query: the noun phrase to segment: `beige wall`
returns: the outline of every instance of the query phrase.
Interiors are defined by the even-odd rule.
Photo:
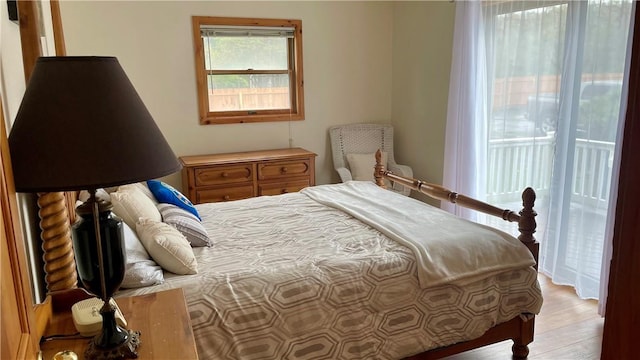
[[[450,70],[453,41],[453,30],[455,10],[455,4],[448,1],[424,1],[420,2],[395,2],[393,19],[392,117],[395,130],[397,162],[409,164],[413,167],[414,177],[441,185],[443,174],[444,142]]]
[[[385,122],[391,120],[393,2],[302,1],[298,2],[188,1],[61,1],[61,12],[68,55],[96,55],[117,57],[176,154],[187,155],[288,147],[290,131],[295,145],[318,153],[316,171],[318,184],[338,181],[333,169],[327,129],[333,125],[357,122]],[[260,124],[198,125],[191,23],[191,15],[281,18],[294,18],[303,20],[303,43],[306,120],[297,122],[280,122]],[[164,179],[173,185],[180,186],[179,174]]]
[[[182,155],[288,147],[290,129],[294,146],[301,146],[318,153],[317,180],[319,184],[338,181],[332,166],[327,130],[332,125],[356,122],[392,122],[396,129],[396,160],[414,167],[415,177],[438,183],[442,181],[445,127],[455,5],[448,1],[346,2],[230,2],[108,1],[104,2],[62,1],[61,8],[68,55],[104,55],[117,56],[176,153]],[[298,18],[303,20],[304,45],[306,121],[283,123],[218,125],[198,126],[190,19],[190,15],[203,15]],[[2,20],[2,68],[8,119],[15,115],[24,87],[17,24]],[[165,180],[177,186],[181,183],[177,174]]]

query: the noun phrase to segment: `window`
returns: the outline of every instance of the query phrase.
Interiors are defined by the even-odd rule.
[[[304,120],[304,105],[302,51],[302,25],[300,20],[257,19],[241,18],[206,17],[192,17],[194,37],[196,69],[200,124],[216,124],[300,120]]]

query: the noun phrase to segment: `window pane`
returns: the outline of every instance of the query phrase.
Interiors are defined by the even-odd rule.
[[[546,206],[551,181],[555,144],[555,131],[559,115],[560,95],[566,25],[568,6],[563,4],[523,10],[508,8],[514,4],[506,1],[498,13],[487,13],[489,26],[486,35],[488,50],[491,90],[489,95],[491,107],[488,128],[487,200],[505,208],[520,208],[521,190],[530,185],[537,192],[538,230],[537,237],[543,238],[546,220]],[[513,227],[505,225],[502,221],[490,220],[491,225],[502,227],[507,231],[513,231]]]
[[[613,3],[590,2],[588,11],[582,69],[583,69],[577,129],[579,138],[614,143],[615,139],[620,108],[620,100],[626,50],[626,36],[620,36],[627,33],[629,25],[630,1]]]
[[[565,266],[567,273],[576,272],[596,283],[580,292],[588,297],[597,297],[601,268],[602,255],[609,201],[612,171],[618,123],[620,116],[621,95],[627,43],[627,37],[631,15],[632,2],[628,0],[614,2],[592,1],[588,3],[584,42],[584,55],[581,59],[582,72],[577,117],[574,163],[571,181],[570,214],[577,214],[569,217],[566,225],[569,230],[566,242]],[[557,277],[569,275],[561,273]],[[582,280],[582,286],[588,282]]]
[[[195,48],[199,119],[201,124],[221,124],[255,122],[304,120],[304,98],[302,62],[302,21],[293,19],[259,19],[192,16]]]
[[[266,110],[283,109],[290,109],[289,76],[286,74],[252,74],[250,75],[213,75],[209,76],[209,97],[210,111]]]
[[[209,37],[205,39],[205,62],[207,70],[245,70],[249,69],[258,70],[288,70],[288,55],[287,38],[261,37]]]
[[[567,5],[564,4],[507,13],[495,16],[493,23],[493,32],[488,34],[494,47],[494,61],[492,111],[492,120],[489,125],[491,139],[531,137],[533,135],[543,136],[555,130],[559,111],[559,96],[565,34]]]

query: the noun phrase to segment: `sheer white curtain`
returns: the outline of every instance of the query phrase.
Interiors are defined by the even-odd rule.
[[[616,140],[613,160],[610,194],[617,194],[620,168],[620,159],[622,147],[622,141],[624,129],[624,122],[626,114],[628,95],[629,74],[633,35],[635,24],[633,15],[631,15],[627,40],[623,85],[621,96],[621,103],[618,123],[616,133]],[[599,295],[598,314],[605,316],[608,291],[608,282],[613,249],[612,245],[613,237],[615,212],[617,204],[617,200],[616,196],[610,196],[608,207],[608,217],[605,229],[600,287]],[[636,2],[634,1],[632,5],[630,13],[635,15],[636,9]]]
[[[611,186],[616,170],[619,120],[624,112],[625,66],[632,9],[632,0],[614,1],[556,1],[456,2],[456,19],[447,129],[444,182],[446,186],[505,207],[519,209],[519,194],[525,186],[532,186],[537,192],[538,229],[537,238],[541,242],[540,269],[557,283],[574,286],[579,296],[586,298],[599,298],[601,271],[608,268],[608,261],[603,259],[603,250],[610,235],[605,231],[615,209]]]
[[[486,169],[483,165],[486,157],[487,139],[487,120],[488,116],[487,105],[487,69],[484,39],[484,23],[482,17],[482,4],[479,0],[466,2],[456,4],[456,26],[454,30],[454,50],[452,56],[452,64],[445,141],[445,161],[443,177],[443,184],[460,193],[479,199],[483,199]],[[450,212],[469,219],[475,219],[475,212],[442,201],[442,207]]]

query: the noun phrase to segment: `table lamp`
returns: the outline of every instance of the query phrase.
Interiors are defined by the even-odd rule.
[[[92,359],[137,358],[136,350],[140,341],[139,332],[122,328],[115,321],[115,309],[109,302],[123,280],[126,260],[121,220],[111,214],[111,203],[97,200],[95,194],[97,189],[137,182],[164,176],[180,170],[180,164],[116,58],[112,57],[41,57],[37,61],[9,135],[9,144],[16,191],[39,193],[66,191],[89,190],[90,198],[76,210],[81,218],[73,227],[73,243],[79,277],[86,288],[105,302],[100,311],[103,320],[101,333],[90,341],[84,357]]]

